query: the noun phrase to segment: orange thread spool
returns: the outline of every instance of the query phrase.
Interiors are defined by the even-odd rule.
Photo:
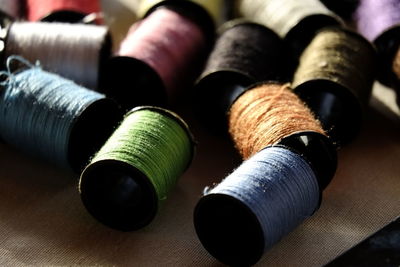
[[[241,95],[232,105],[229,114],[229,131],[238,150],[244,159],[246,159],[269,145],[277,144],[283,138],[298,132],[317,132],[326,135],[320,123],[314,116],[307,106],[293,93],[288,84],[270,83],[264,83],[251,88]]]

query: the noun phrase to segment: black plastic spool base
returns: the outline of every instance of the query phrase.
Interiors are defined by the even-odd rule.
[[[195,101],[194,101],[196,116],[202,121],[205,126],[216,133],[227,133],[228,126],[227,115],[231,105],[238,96],[242,94],[246,87],[254,83],[253,79],[244,74],[230,70],[220,70],[222,71],[217,71],[205,76],[195,85],[194,94]]]
[[[324,129],[330,137],[334,144],[338,146],[349,143],[359,133],[362,123],[363,118],[362,113],[363,108],[355,95],[351,93],[348,89],[339,84],[329,80],[321,79],[317,79],[315,80],[307,81],[295,87],[294,92],[304,101],[314,114],[316,118],[320,121]]]
[[[377,80],[384,85],[389,87],[393,87],[400,90],[400,83],[399,79],[396,75],[393,70],[393,62],[397,52],[400,48],[400,26],[396,26],[389,29],[383,33],[374,40],[374,44],[377,50]]]
[[[265,242],[262,228],[256,216],[247,206],[237,199],[225,194],[209,194],[202,197],[197,204],[194,211],[194,224],[196,233],[202,244],[211,255],[223,263],[232,266],[250,266],[256,264],[264,253]]]
[[[158,200],[156,192],[149,179],[140,171],[136,168],[122,161],[112,160],[100,160],[88,165],[83,172],[80,179],[80,194],[82,202],[90,214],[100,222],[107,226],[120,231],[131,231],[139,229],[145,226],[151,222],[155,216],[158,208]]]
[[[332,26],[340,26],[341,22],[335,18],[324,14],[317,15],[312,15],[308,16],[303,19],[288,32],[284,38],[284,41],[287,43],[288,47],[291,47],[294,59],[298,59],[301,54],[311,41],[317,33],[320,30],[325,27]]]
[[[60,11],[55,11],[41,18],[40,21],[45,22],[52,22],[71,23],[83,23],[84,18],[88,15],[87,14],[80,12],[72,10],[58,10]]]
[[[313,170],[318,182],[319,187],[321,192],[328,186],[335,174],[337,167],[337,154],[336,149],[331,140],[326,136],[320,133],[308,131],[310,132],[301,132],[295,133],[280,140],[278,144],[286,147],[302,156],[310,165]]]
[[[98,100],[88,106],[76,119],[73,123],[68,146],[68,152],[67,159],[73,171],[80,173],[88,163],[91,157],[99,150],[109,137],[122,119],[123,117],[123,113],[115,101],[107,98]]]
[[[116,56],[109,59],[105,65],[103,71],[102,79],[100,80],[101,88],[100,90],[109,97],[112,98],[120,104],[125,111],[129,110],[134,107],[141,105],[167,106],[167,97],[166,90],[162,81],[158,74],[148,65],[142,61],[131,57],[120,56]]]

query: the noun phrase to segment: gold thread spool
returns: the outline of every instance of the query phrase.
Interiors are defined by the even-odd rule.
[[[232,105],[228,115],[229,119],[229,131],[238,150],[244,159],[246,159],[269,145],[275,144],[285,137],[300,132],[317,132],[325,135],[320,123],[316,120],[311,112],[297,96],[293,93],[288,84],[270,83],[264,83],[251,88],[244,92]]]
[[[182,0],[178,1],[164,0],[142,0],[142,1],[139,7],[138,14],[139,17],[145,17],[152,9],[164,4],[168,4],[172,2],[176,3],[177,2],[192,2],[200,6],[207,11],[210,16],[211,16],[213,20],[215,25],[219,25],[223,23],[225,19],[224,18],[224,10],[223,8],[225,0]]]
[[[367,103],[370,96],[374,79],[375,50],[368,41],[356,33],[351,31],[337,28],[326,28],[318,33],[300,57],[300,63],[294,76],[293,83],[294,88],[309,81],[317,80],[327,80],[338,84],[348,89],[359,101],[363,106]]]

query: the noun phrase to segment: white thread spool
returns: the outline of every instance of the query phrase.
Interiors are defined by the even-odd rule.
[[[110,39],[108,29],[103,26],[77,24],[59,23],[33,22],[14,22],[10,27],[5,45],[5,57],[12,55],[20,55],[32,62],[39,61],[44,69],[61,75],[91,89],[97,89],[98,85],[99,73],[102,59],[110,55]]]

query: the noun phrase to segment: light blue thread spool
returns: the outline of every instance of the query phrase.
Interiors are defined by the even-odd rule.
[[[8,76],[7,80],[3,82],[0,92],[0,135],[4,141],[17,147],[29,153],[40,157],[64,167],[70,167],[76,171],[80,170],[89,159],[92,154],[103,144],[121,117],[117,105],[103,95],[86,89],[77,85],[71,81],[54,74],[44,71],[40,67],[31,65],[21,58],[13,56],[7,59],[8,72],[2,72],[1,76]],[[11,63],[23,63],[29,67],[13,75],[10,69]]]
[[[308,162],[299,155],[284,147],[272,146],[262,150],[244,162],[237,169],[214,188],[206,192],[195,208],[194,219],[196,231],[203,245],[212,255],[225,264],[234,265],[251,265],[257,262],[264,252],[307,218],[312,215],[319,205],[321,194],[316,177]]]

